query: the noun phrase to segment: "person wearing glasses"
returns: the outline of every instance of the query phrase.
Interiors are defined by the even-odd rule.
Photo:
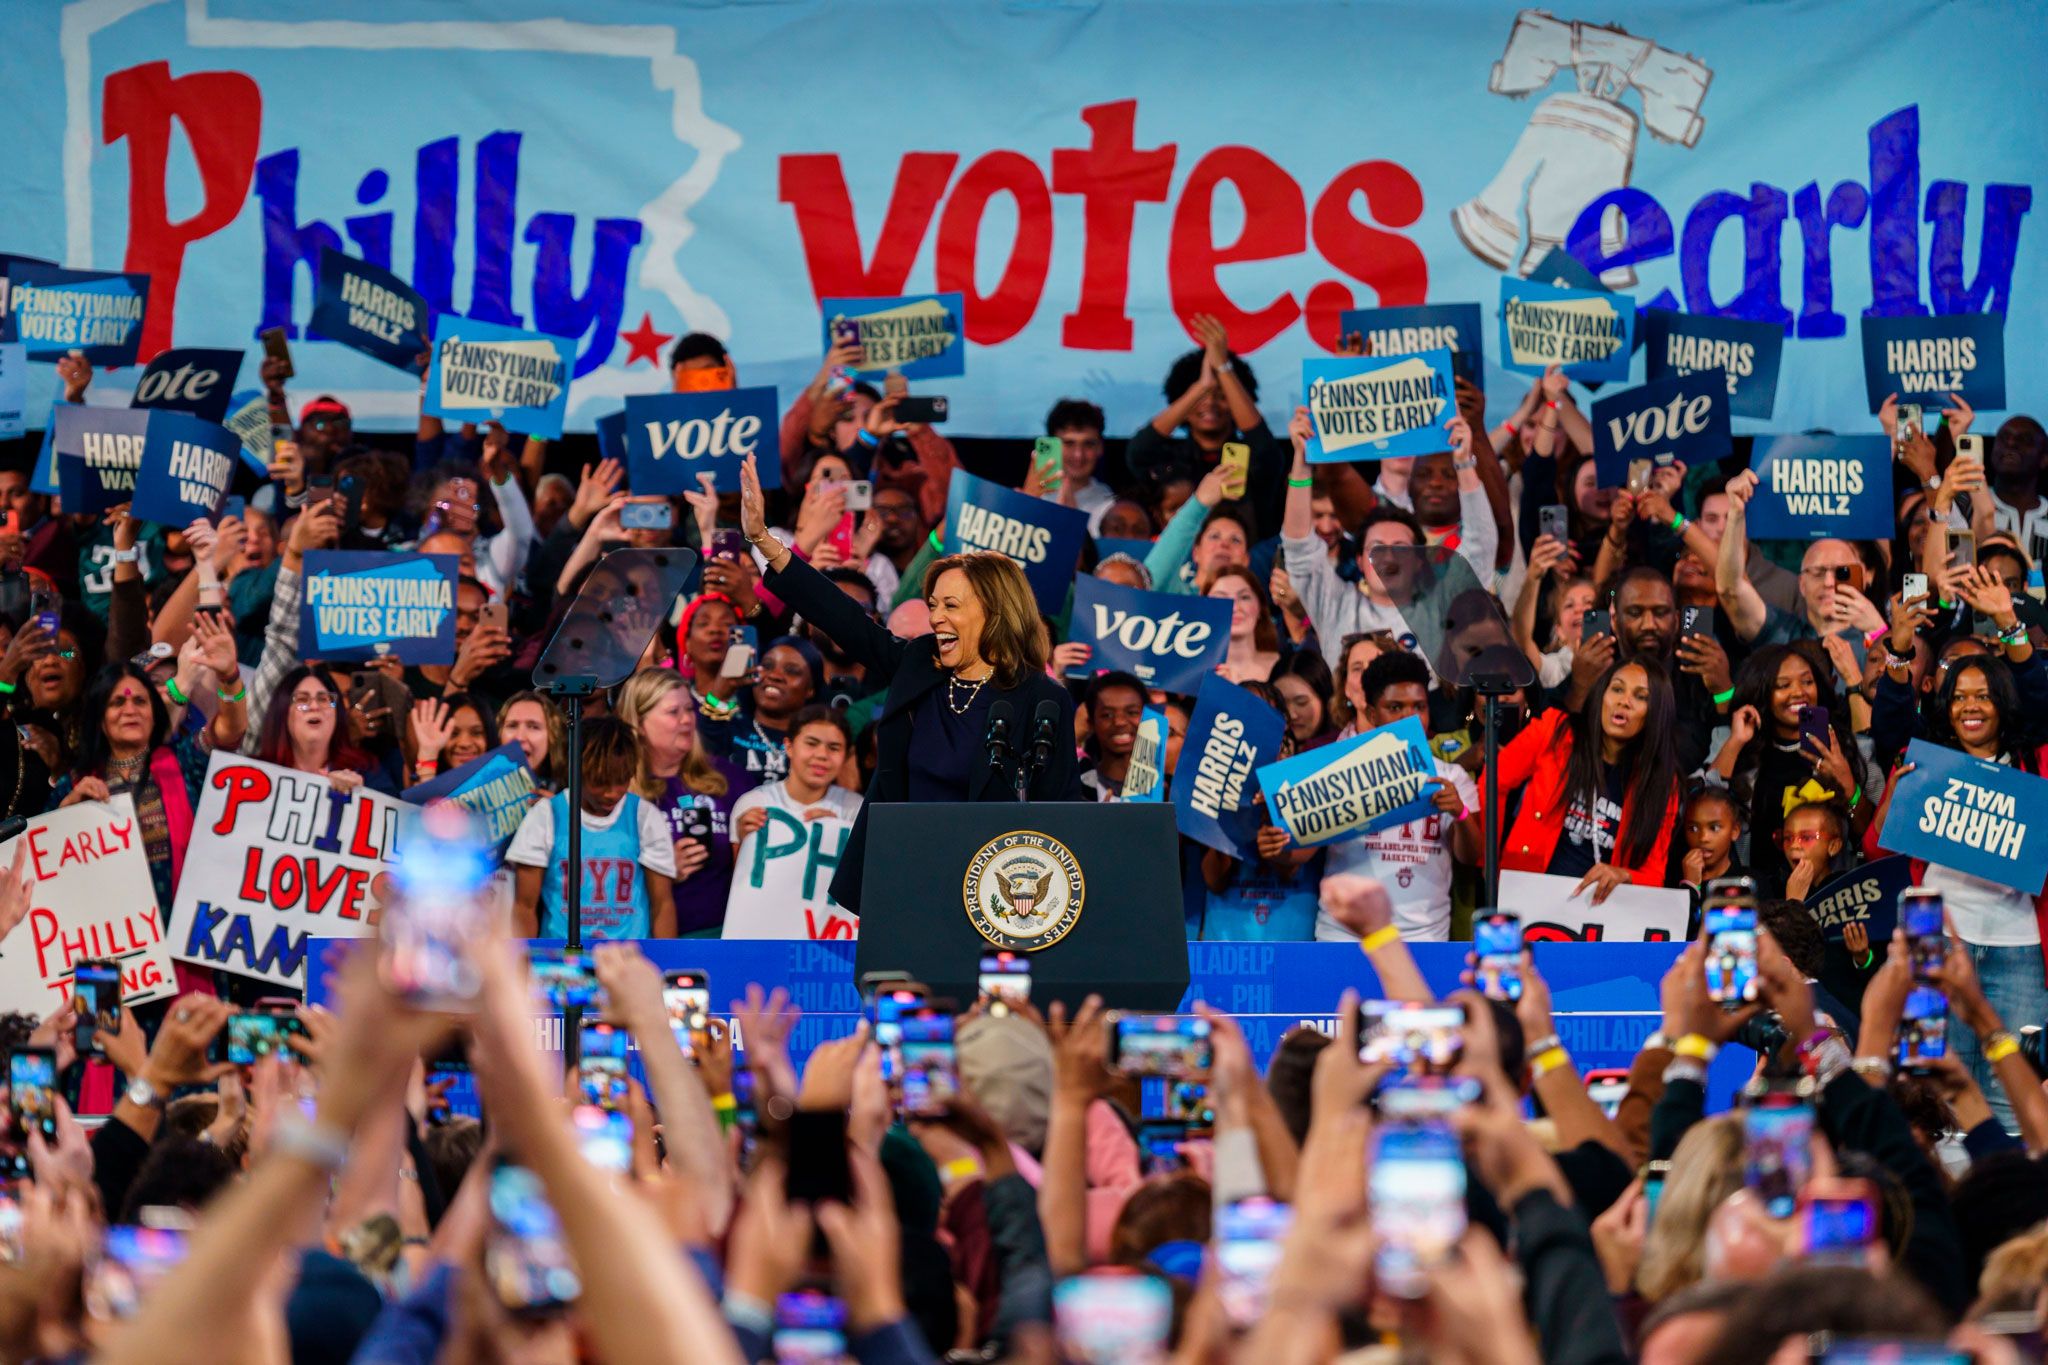
[[[1843,634],[1860,663],[1866,640],[1887,629],[1887,622],[1869,595],[1869,572],[1856,543],[1830,538],[1812,541],[1803,556],[1799,573],[1799,611],[1787,612],[1766,602],[1749,578],[1745,567],[1749,550],[1745,510],[1759,483],[1754,471],[1746,471],[1729,480],[1727,523],[1717,548],[1715,579],[1720,605],[1741,641],[1757,648]]]
[[[268,763],[325,777],[339,790],[351,791],[363,785],[395,795],[397,787],[386,770],[354,742],[337,680],[324,664],[302,665],[286,674],[273,694],[257,732],[253,757]]]
[[[248,690],[239,675],[232,630],[208,617],[195,618],[193,634],[181,653],[172,702],[152,683],[146,670],[130,659],[106,665],[93,676],[80,707],[82,737],[73,770],[54,784],[52,794],[59,806],[106,800],[125,792],[132,798],[159,907],[171,906],[204,779],[214,749],[233,751],[242,744],[248,728]],[[210,688],[219,702],[213,719],[202,728],[181,730],[177,723],[184,704]]]

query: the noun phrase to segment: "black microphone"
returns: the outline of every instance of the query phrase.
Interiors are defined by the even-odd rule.
[[[998,698],[991,704],[986,743],[988,760],[990,768],[1000,773],[1007,755],[1011,752],[1010,731],[1013,722],[1014,708],[1008,700]]]
[[[1059,716],[1059,706],[1054,700],[1048,699],[1040,701],[1034,711],[1030,754],[1034,775],[1044,770],[1052,755],[1055,729]]]

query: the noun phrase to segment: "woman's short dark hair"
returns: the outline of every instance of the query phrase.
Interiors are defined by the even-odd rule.
[[[834,729],[839,733],[850,752],[854,743],[853,728],[841,709],[821,703],[811,703],[803,707],[792,717],[787,730],[787,736],[792,742],[807,726],[824,725]]]
[[[105,715],[113,692],[123,679],[132,679],[140,684],[148,698],[151,711],[151,723],[148,749],[152,752],[166,742],[170,728],[168,712],[162,697],[143,670],[131,661],[123,660],[108,664],[92,675],[81,700],[80,744],[76,767],[76,776],[104,774],[112,753],[105,731]]]

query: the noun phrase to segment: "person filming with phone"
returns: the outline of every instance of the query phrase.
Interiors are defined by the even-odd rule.
[[[831,894],[840,904],[858,911],[869,808],[878,801],[1013,800],[1015,764],[1023,760],[1030,770],[1026,794],[1032,799],[1066,799],[1074,785],[1074,704],[1065,689],[1046,675],[1047,648],[1031,588],[1016,564],[1001,554],[978,552],[945,556],[928,566],[922,583],[934,633],[911,641],[891,635],[835,584],[768,532],[759,475],[751,458],[742,467],[741,521],[747,539],[769,565],[764,585],[833,640],[889,691],[877,724],[879,763],[834,879]],[[1000,780],[989,756],[990,716],[998,702],[1008,707],[1010,747]],[[1033,748],[1042,756],[1042,767],[1030,761]]]

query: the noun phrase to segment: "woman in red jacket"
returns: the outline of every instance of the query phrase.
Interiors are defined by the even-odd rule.
[[[1591,886],[1596,905],[1622,884],[1664,886],[1670,837],[1680,804],[1680,779],[1674,745],[1675,703],[1670,681],[1655,663],[1634,660],[1609,666],[1576,714],[1553,709],[1535,720],[1499,753],[1500,791],[1523,791],[1521,804],[1508,831],[1500,863],[1503,869],[1575,877],[1580,891]]]

